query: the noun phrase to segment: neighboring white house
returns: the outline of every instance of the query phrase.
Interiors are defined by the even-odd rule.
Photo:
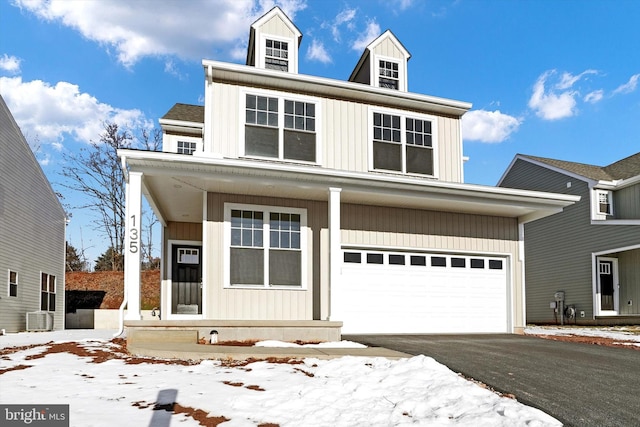
[[[284,322],[288,325],[327,321],[343,322],[343,333],[521,332],[525,325],[523,280],[522,225],[529,221],[555,213],[579,199],[573,196],[463,184],[461,117],[472,105],[463,102],[408,92],[408,50],[387,30],[366,48],[348,82],[297,73],[301,33],[279,8],[274,8],[251,26],[246,65],[204,60],[205,106],[177,104],[161,119],[164,152],[119,150],[127,175],[128,236],[126,257],[128,299],[127,326],[134,327],[139,316],[140,206],[143,195],[152,207],[163,227],[162,320],[215,325],[229,321]]]
[[[0,328],[8,332],[31,330],[64,329],[64,292],[66,215],[34,155],[4,101],[0,95]]]

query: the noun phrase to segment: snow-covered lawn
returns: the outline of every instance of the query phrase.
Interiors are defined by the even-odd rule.
[[[119,343],[111,341],[110,331],[83,331],[24,333],[0,336],[0,404],[70,404],[70,426],[211,426],[219,424],[226,427],[245,426],[397,426],[405,425],[528,426],[561,425],[558,421],[540,411],[499,395],[461,377],[430,357],[420,356],[399,360],[347,357],[331,360],[306,359],[298,363],[280,363],[258,362],[243,364],[208,361],[184,364],[156,359],[133,358],[123,353]]]
[[[536,335],[540,336],[545,335],[591,337],[597,337],[611,339],[613,344],[625,345],[635,347],[640,347],[640,327],[638,326],[592,327],[566,326],[530,326],[525,329],[525,333],[529,335]]]

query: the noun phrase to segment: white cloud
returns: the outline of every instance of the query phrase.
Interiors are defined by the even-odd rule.
[[[478,110],[474,110],[466,113],[462,118],[462,134],[464,140],[477,141],[489,143],[497,143],[502,142],[508,138],[511,134],[517,131],[522,121],[521,119],[502,113],[498,110],[494,111]]]
[[[323,24],[323,27],[329,26],[331,30],[334,41],[340,41],[340,27],[346,24],[349,29],[353,28],[353,21],[356,15],[356,9],[345,9],[339,13],[331,24]]]
[[[598,71],[596,70],[589,69],[577,75],[572,75],[571,73],[565,72],[562,75],[559,83],[557,83],[555,87],[559,90],[563,90],[571,88],[577,82],[581,79],[586,75],[591,74],[598,74]]]
[[[547,91],[545,85],[550,77],[557,72],[554,70],[548,70],[539,77],[534,86],[532,95],[528,103],[529,107],[535,111],[536,115],[545,120],[555,120],[575,115],[577,111],[575,98],[579,92],[569,90],[559,93],[557,93],[552,90]],[[565,79],[563,77],[564,85],[562,82],[555,87],[563,87],[567,88]]]
[[[13,74],[16,74],[20,72],[21,59],[14,56],[9,56],[5,53],[0,59],[0,70]]]
[[[636,90],[638,83],[639,78],[640,80],[640,74],[636,74],[632,76],[631,77],[628,82],[620,86],[613,91],[613,94],[627,94],[632,92]]]
[[[143,113],[138,110],[122,110],[100,102],[94,97],[87,93],[82,93],[77,85],[65,82],[59,82],[53,86],[46,82],[38,80],[23,82],[21,77],[0,77],[0,85],[3,89],[2,95],[23,133],[38,139],[40,143],[54,144],[54,148],[59,150],[66,137],[71,137],[82,142],[98,141],[100,136],[104,131],[103,123],[107,121],[116,123],[122,126],[141,127],[152,127],[153,123],[145,118]]]
[[[412,0],[394,0],[394,2],[393,3],[397,5],[397,6],[401,11],[405,10],[411,6],[413,6],[412,5],[414,1]]]
[[[292,20],[296,13],[306,7],[304,0],[222,0],[213,2],[195,1],[175,1],[163,2],[161,15],[152,2],[123,0],[94,1],[34,0],[16,0],[17,5],[43,19],[61,24],[78,31],[83,37],[115,50],[119,62],[129,68],[145,56],[177,56],[184,59],[197,60],[211,56],[215,53],[233,57],[239,43],[246,43],[249,25],[277,3]]]
[[[604,95],[604,91],[600,89],[601,90],[596,90],[589,93],[584,97],[584,101],[587,102],[594,104],[598,102],[603,99]]]
[[[324,63],[331,63],[332,59],[326,50],[322,42],[321,42],[313,38],[311,45],[308,49],[306,55],[307,59],[318,61]]]
[[[354,41],[352,45],[352,49],[361,52],[374,40],[381,34],[380,25],[375,21],[369,21],[366,30]]]

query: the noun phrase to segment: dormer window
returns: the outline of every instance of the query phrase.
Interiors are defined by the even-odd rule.
[[[390,89],[399,90],[399,66],[397,62],[390,61],[384,60],[379,60],[379,66],[378,70],[379,80],[379,87],[390,88]]]
[[[178,141],[177,142],[177,153],[180,154],[186,154],[191,155],[196,151],[197,147],[197,142],[193,141],[186,141],[180,140]]]
[[[612,191],[605,190],[599,189],[595,189],[592,193],[592,220],[604,220],[611,219],[614,213],[613,210],[613,195]]]
[[[288,50],[288,42],[280,41],[270,39],[266,39],[265,62],[265,68],[283,71],[289,71]]]

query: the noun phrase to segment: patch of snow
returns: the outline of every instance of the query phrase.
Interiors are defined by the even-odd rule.
[[[599,337],[610,338],[621,341],[627,341],[640,343],[640,332],[637,328],[631,329],[623,327],[590,327],[568,326],[529,326],[525,328],[525,334],[532,335],[572,335],[594,337]]]
[[[5,350],[0,362],[0,404],[69,404],[71,425],[111,426],[116,425],[165,425],[198,426],[199,422],[188,413],[176,413],[153,409],[155,404],[169,404],[176,402],[183,407],[201,410],[213,417],[222,415],[228,419],[222,426],[229,427],[255,426],[262,423],[305,427],[366,425],[371,426],[429,425],[488,426],[561,426],[560,422],[539,410],[499,395],[461,377],[430,357],[420,356],[396,360],[347,356],[332,360],[306,359],[300,364],[284,364],[257,362],[244,366],[228,366],[219,361],[206,360],[192,366],[140,359],[137,364],[129,364],[120,357],[100,363],[69,353],[50,353],[40,358],[28,358],[30,354],[46,353],[44,343],[74,340],[89,350],[109,350],[113,345],[101,330],[76,334],[73,330],[34,334],[11,334],[0,338]],[[11,351],[10,347],[37,344],[35,349]],[[20,365],[28,365],[26,369],[10,370]]]

